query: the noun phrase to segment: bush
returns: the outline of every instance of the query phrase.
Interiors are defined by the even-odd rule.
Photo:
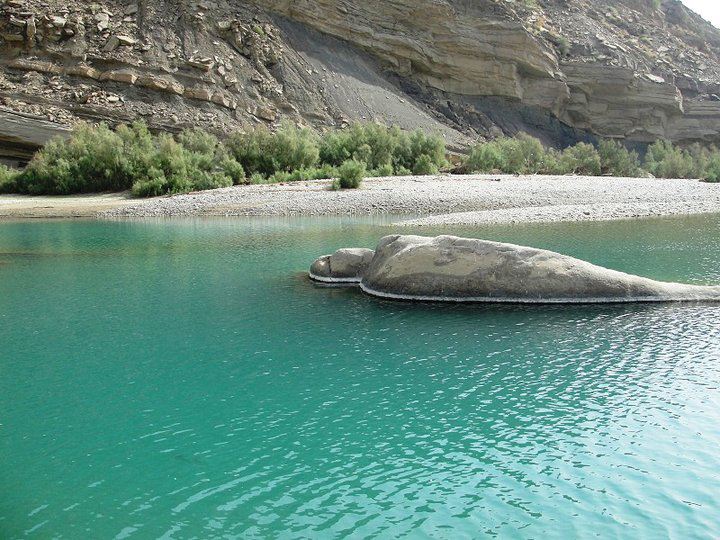
[[[20,191],[32,194],[63,194],[127,190],[132,183],[133,175],[137,170],[129,160],[129,153],[136,159],[143,159],[140,152],[126,152],[125,142],[119,133],[113,132],[105,124],[95,127],[88,124],[81,124],[75,127],[70,139],[54,139],[38,151],[18,179],[18,186]],[[129,138],[128,144],[140,144],[145,141],[142,133],[134,133]]]
[[[265,176],[260,173],[255,172],[251,175],[249,179],[249,183],[255,185],[260,184],[264,184],[268,183],[268,181]]]
[[[137,196],[150,196],[224,187],[244,181],[245,175],[241,165],[231,158],[225,148],[215,136],[199,130],[184,131],[175,139],[166,133],[154,138],[144,123],[138,122],[128,125],[122,125],[113,131],[103,124],[96,126],[81,124],[76,127],[69,139],[55,139],[37,152],[25,170],[14,178],[13,191],[34,194],[64,194],[131,190]]]
[[[274,183],[312,180],[327,179],[334,178],[337,174],[337,168],[328,165],[317,168],[297,169],[291,172],[280,171],[270,176],[267,181],[269,183]]]
[[[337,187],[345,189],[355,189],[359,187],[364,177],[365,177],[366,169],[365,163],[354,160],[347,160],[338,168],[338,176]]]
[[[692,156],[686,151],[674,146],[671,142],[660,140],[649,147],[645,159],[645,168],[656,177],[661,178],[685,178],[691,176],[694,168]]]
[[[162,172],[156,169],[153,173],[154,177],[143,180],[139,180],[132,185],[132,194],[137,197],[153,197],[165,194],[166,190],[166,181]]]
[[[389,128],[378,123],[354,124],[346,129],[326,134],[322,139],[319,150],[320,162],[340,167],[347,159],[364,163],[368,170],[381,172],[386,176],[391,167],[394,171],[402,170],[412,170],[420,157],[425,154],[437,169],[447,165],[445,157],[446,151],[444,139],[437,135],[428,135],[419,130],[409,134],[396,127]]]
[[[231,154],[249,174],[260,173],[267,177],[279,172],[289,172],[299,169],[313,168],[317,163],[319,155],[317,137],[311,130],[298,128],[290,124],[283,124],[278,133],[273,133],[263,126],[258,127],[246,133],[233,134],[228,141],[227,145]]]
[[[395,165],[400,165],[410,169],[414,168],[418,161],[422,156],[426,156],[433,168],[438,169],[447,166],[446,155],[446,148],[444,140],[440,135],[432,134],[426,134],[419,129],[409,135],[410,145],[410,155],[403,154],[395,161]]]
[[[367,172],[367,176],[374,177],[386,177],[393,176],[395,173],[393,166],[390,164],[385,164],[376,169],[373,169]]]
[[[388,128],[382,125],[373,123],[355,124],[346,129],[328,133],[322,139],[319,151],[320,161],[337,167],[349,160],[361,161],[370,169],[376,169],[387,164],[391,164],[398,145],[398,141],[402,138],[403,134],[398,128]]]
[[[4,165],[0,163],[0,193],[12,193],[17,191],[17,185],[16,181],[19,173],[16,171],[10,169]]]
[[[559,170],[562,174],[597,175],[601,174],[601,160],[598,152],[593,145],[581,142],[564,150],[559,157],[557,162]]]
[[[700,177],[706,181],[715,183],[720,181],[720,153],[716,150],[711,153],[703,174]]]
[[[221,163],[220,167],[225,175],[229,177],[234,185],[237,185],[246,183],[246,176],[242,165],[235,160],[230,158],[226,158]]]
[[[630,152],[623,145],[616,141],[610,140],[602,140],[599,144],[598,151],[601,163],[601,172],[608,175],[624,177],[634,177],[639,175],[640,171],[640,163],[638,155],[636,151]]]
[[[185,130],[178,136],[178,142],[186,149],[192,152],[203,155],[214,155],[219,154],[225,157],[227,154],[225,148],[220,145],[218,138],[211,134],[196,128]]]
[[[431,157],[426,154],[422,154],[422,155],[418,157],[413,168],[413,174],[418,175],[429,175],[438,173],[438,168],[433,161]]]
[[[597,149],[589,143],[580,143],[561,152],[544,148],[538,139],[522,133],[512,138],[502,137],[489,142],[480,143],[472,148],[464,163],[465,167],[469,172],[531,174],[537,173],[556,174],[609,175],[631,177],[638,176],[643,172],[637,152],[630,151],[617,141],[602,140]],[[657,177],[698,178],[713,182],[720,182],[720,151],[714,147],[706,147],[695,144],[685,151],[666,141],[658,141],[649,147],[644,164],[645,168]]]
[[[504,168],[504,160],[503,155],[499,141],[491,141],[493,142],[480,143],[472,149],[465,162],[465,166],[469,172],[490,173],[494,171],[502,171]]]
[[[536,174],[542,172],[548,172],[548,152],[543,146],[540,140],[524,133],[520,133],[513,138],[502,137],[487,143],[481,143],[473,149],[465,163],[466,167],[472,172],[487,172],[500,171],[512,174]]]

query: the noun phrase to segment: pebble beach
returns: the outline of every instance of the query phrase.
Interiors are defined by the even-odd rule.
[[[386,214],[401,216],[394,225],[468,225],[493,223],[607,220],[720,212],[720,184],[704,183],[694,180],[560,176],[454,175],[367,178],[360,189],[332,191],[329,181],[313,181],[266,185],[239,186],[209,191],[150,199],[131,199],[126,194],[65,197],[0,196],[0,218],[61,217],[91,217],[104,219],[212,216],[355,216]]]

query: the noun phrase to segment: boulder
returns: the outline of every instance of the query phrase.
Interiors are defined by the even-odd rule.
[[[309,274],[311,279],[322,282],[333,283],[359,283],[363,275],[373,258],[374,252],[369,249],[354,248],[356,249],[340,249],[333,254],[321,257],[312,264]]]
[[[450,236],[428,237],[395,235],[382,238],[369,265],[357,264],[351,268],[336,265],[334,257],[318,259],[310,274],[333,277],[344,269],[343,277],[362,271],[361,287],[365,292],[376,296],[396,299],[463,302],[568,303],[642,302],[720,300],[720,287],[661,282],[608,269],[571,257],[545,250],[483,240],[462,238]]]

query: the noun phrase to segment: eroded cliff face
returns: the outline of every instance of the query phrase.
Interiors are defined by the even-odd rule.
[[[91,2],[50,0],[0,0],[0,107],[21,113],[41,131],[48,121],[65,125],[84,119],[120,122],[142,117],[157,129],[177,130],[194,125],[222,133],[257,123],[277,124],[284,119],[321,128],[341,126],[355,120],[374,120],[441,131],[452,145],[461,146],[474,139],[525,130],[557,144],[599,135],[646,143],[662,136],[679,142],[720,141],[720,33],[674,0],[665,0],[658,10],[652,0],[614,0],[600,4],[583,0],[499,1],[487,0],[164,0]],[[12,127],[0,125],[0,141],[11,139]]]
[[[520,2],[449,0],[384,1],[320,0],[263,0],[271,9],[321,31],[345,39],[384,59],[394,72],[449,95],[503,97],[522,106],[547,109],[565,124],[600,135],[646,142],[661,138],[676,140],[715,140],[720,132],[720,103],[717,99],[717,31],[676,2],[665,2],[664,10],[655,9],[653,1],[606,2],[596,10],[592,3],[577,1],[542,2],[536,8],[519,6]],[[695,28],[686,34],[687,26]]]

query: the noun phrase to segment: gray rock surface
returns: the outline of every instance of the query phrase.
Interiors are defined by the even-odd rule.
[[[341,249],[330,255],[326,255],[316,260],[312,265],[310,271],[310,277],[317,281],[333,283],[359,283],[364,273],[372,260],[374,255],[374,251],[369,249],[355,248]]]
[[[482,240],[443,236],[434,237],[391,235],[380,240],[371,263],[363,275],[360,287],[367,293],[380,297],[414,300],[534,303],[582,303],[688,301],[720,301],[720,287],[661,282],[608,269],[574,258],[545,250]]]
[[[243,0],[236,2],[173,0],[126,1],[0,0],[0,103],[19,112],[37,114],[72,125],[82,119],[114,123],[142,118],[154,129],[173,132],[196,125],[222,134],[264,122],[273,128],[283,121],[328,128],[369,120],[442,133],[452,147],[460,148],[480,138],[527,131],[559,146],[596,135],[629,140],[639,145],[661,137],[684,143],[720,141],[720,73],[720,31],[675,0],[607,0],[599,3],[588,0],[499,1],[495,0]]]
[[[0,163],[4,162],[13,165],[26,162],[32,157],[33,153],[54,137],[67,137],[70,133],[69,129],[62,125],[34,115],[19,113],[0,106]]]

